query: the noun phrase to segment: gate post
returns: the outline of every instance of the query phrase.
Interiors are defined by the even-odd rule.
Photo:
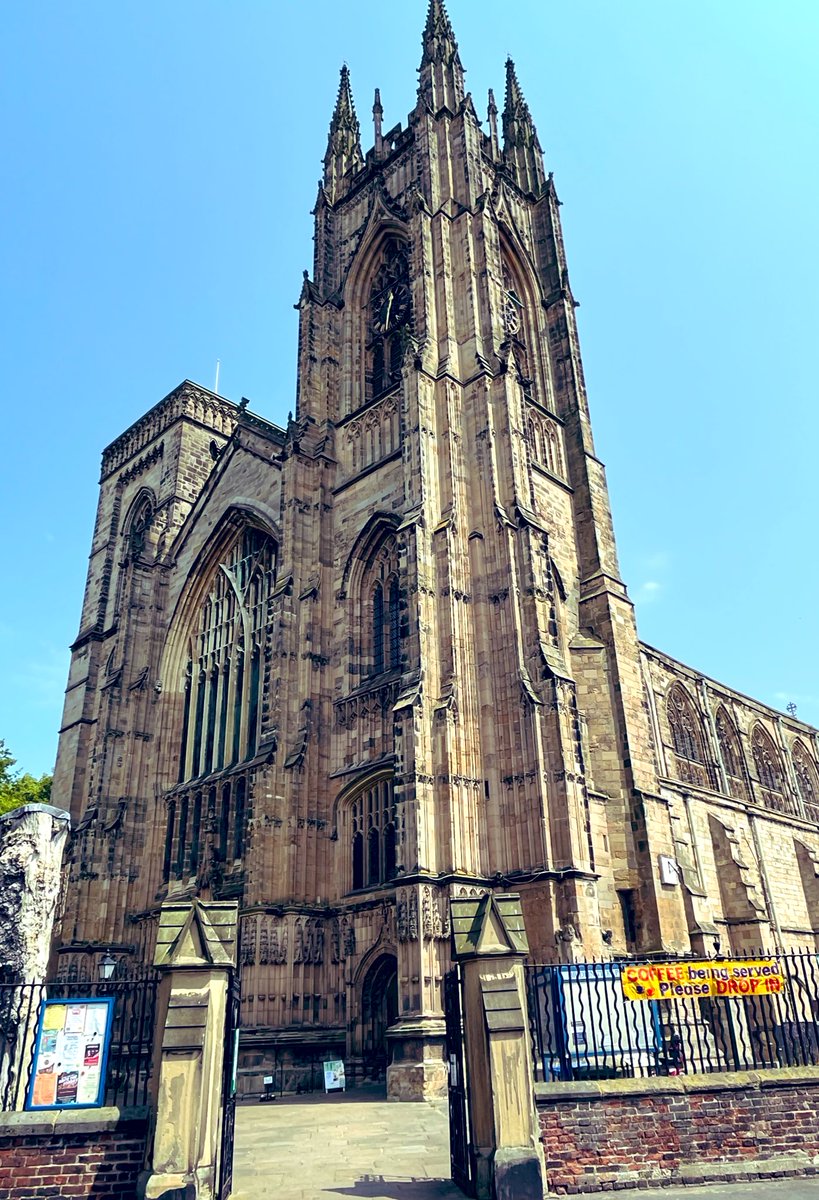
[[[161,910],[154,963],[163,973],[158,995],[152,1090],[154,1125],[153,1140],[138,1194],[146,1200],[219,1200],[224,1112],[230,1097],[225,1094],[225,1037],[230,983],[236,964],[238,902],[202,901],[195,899],[165,902]]]
[[[463,1015],[469,1120],[475,1165],[475,1194],[479,1200],[542,1200],[545,1190],[542,1150],[535,1103],[523,960],[529,949],[518,894],[488,895],[478,898],[454,898],[450,900],[453,959],[461,965],[463,984]]]

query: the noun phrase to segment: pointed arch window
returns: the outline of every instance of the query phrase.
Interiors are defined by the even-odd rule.
[[[412,318],[408,246],[402,239],[393,235],[385,244],[380,265],[371,283],[368,301],[366,359],[366,400],[375,399],[394,388],[400,381],[407,334]]]
[[[717,712],[715,724],[722,762],[728,779],[729,792],[734,798],[745,801],[750,799],[746,769],[737,731],[728,713],[721,707]]]
[[[349,804],[350,849],[351,855],[351,890],[380,886],[395,877],[397,856],[394,782],[391,777],[374,783],[360,792]]]
[[[138,504],[131,518],[128,533],[129,553],[134,558],[139,558],[143,551],[148,533],[153,522],[154,514],[154,507],[150,498],[145,497]]]
[[[502,256],[502,299],[501,318],[505,343],[509,353],[509,365],[514,364],[518,381],[524,394],[529,398],[537,398],[530,351],[533,339],[529,328],[532,318],[525,302],[525,291],[509,252],[505,251]]]
[[[792,753],[795,774],[800,795],[807,817],[812,820],[819,821],[819,779],[814,761],[812,756],[801,741],[796,741],[793,746]]]
[[[397,545],[393,535],[388,535],[379,544],[364,574],[362,589],[362,611],[366,616],[362,649],[364,668],[369,674],[375,675],[400,668],[400,593]]]
[[[190,654],[185,673],[185,696],[178,782],[204,777],[253,755],[258,743],[261,681],[261,659],[268,601],[276,581],[276,547],[272,539],[258,528],[247,526],[216,569],[211,586],[198,611],[189,641]]]
[[[700,718],[686,690],[680,685],[674,685],[669,694],[667,705],[668,722],[675,759],[677,778],[684,782],[703,787],[712,787],[712,774],[706,753]]]
[[[755,768],[765,806],[777,812],[793,814],[794,806],[791,798],[787,795],[781,758],[770,735],[758,723],[753,730],[751,742],[752,754]]]
[[[277,549],[273,538],[254,526],[246,525],[213,571],[208,590],[195,611],[187,633],[188,656],[183,675],[182,728],[177,757],[177,783],[169,809],[162,877],[167,881],[172,871],[181,880],[197,873],[212,838],[212,851],[228,864],[242,857],[245,833],[248,786],[241,767],[255,755],[260,738],[263,646],[269,608],[276,577]],[[211,787],[202,788],[202,781],[212,779]],[[230,775],[221,785],[215,777]]]

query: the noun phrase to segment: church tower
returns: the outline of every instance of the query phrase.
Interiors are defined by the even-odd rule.
[[[299,372],[295,414],[284,431],[208,393],[199,418],[163,420],[115,465],[123,476],[145,458],[146,520],[108,521],[119,475],[105,476],[98,539],[107,545],[106,599],[128,570],[139,570],[140,594],[117,612],[97,610],[74,655],[92,645],[94,672],[77,667],[54,795],[72,792],[79,824],[61,952],[65,963],[116,945],[148,947],[159,904],[166,896],[204,891],[241,899],[244,1048],[257,1063],[333,1050],[370,1072],[385,1067],[391,1095],[424,1097],[444,1088],[441,981],[449,962],[448,899],[493,888],[521,892],[533,957],[539,961],[690,947],[680,893],[659,883],[658,855],[675,856],[668,802],[661,797],[632,606],[619,572],[604,469],[594,450],[556,192],[513,62],[508,61],[502,114],[490,91],[486,132],[465,83],[457,42],[442,0],[431,0],[425,25],[417,100],[406,125],[384,130],[380,92],[373,105],[374,143],[365,154],[348,69],[342,69],[315,210],[315,257],[299,298]],[[115,782],[88,784],[102,760],[118,763]],[[183,513],[168,507],[180,491],[170,464],[193,493]],[[144,679],[136,673],[136,645],[147,647]],[[104,670],[104,637],[121,646]]]

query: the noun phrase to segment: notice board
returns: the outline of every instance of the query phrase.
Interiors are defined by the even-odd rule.
[[[25,1103],[26,1110],[99,1107],[104,1104],[106,1070],[113,1023],[114,1001],[113,997],[44,1000],[40,1013],[34,1051],[33,1066]]]

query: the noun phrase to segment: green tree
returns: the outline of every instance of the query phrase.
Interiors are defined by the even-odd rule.
[[[14,770],[16,761],[3,739],[0,739],[0,815],[23,805],[33,803],[50,803],[52,776],[44,775],[37,779],[28,773],[22,774]]]

